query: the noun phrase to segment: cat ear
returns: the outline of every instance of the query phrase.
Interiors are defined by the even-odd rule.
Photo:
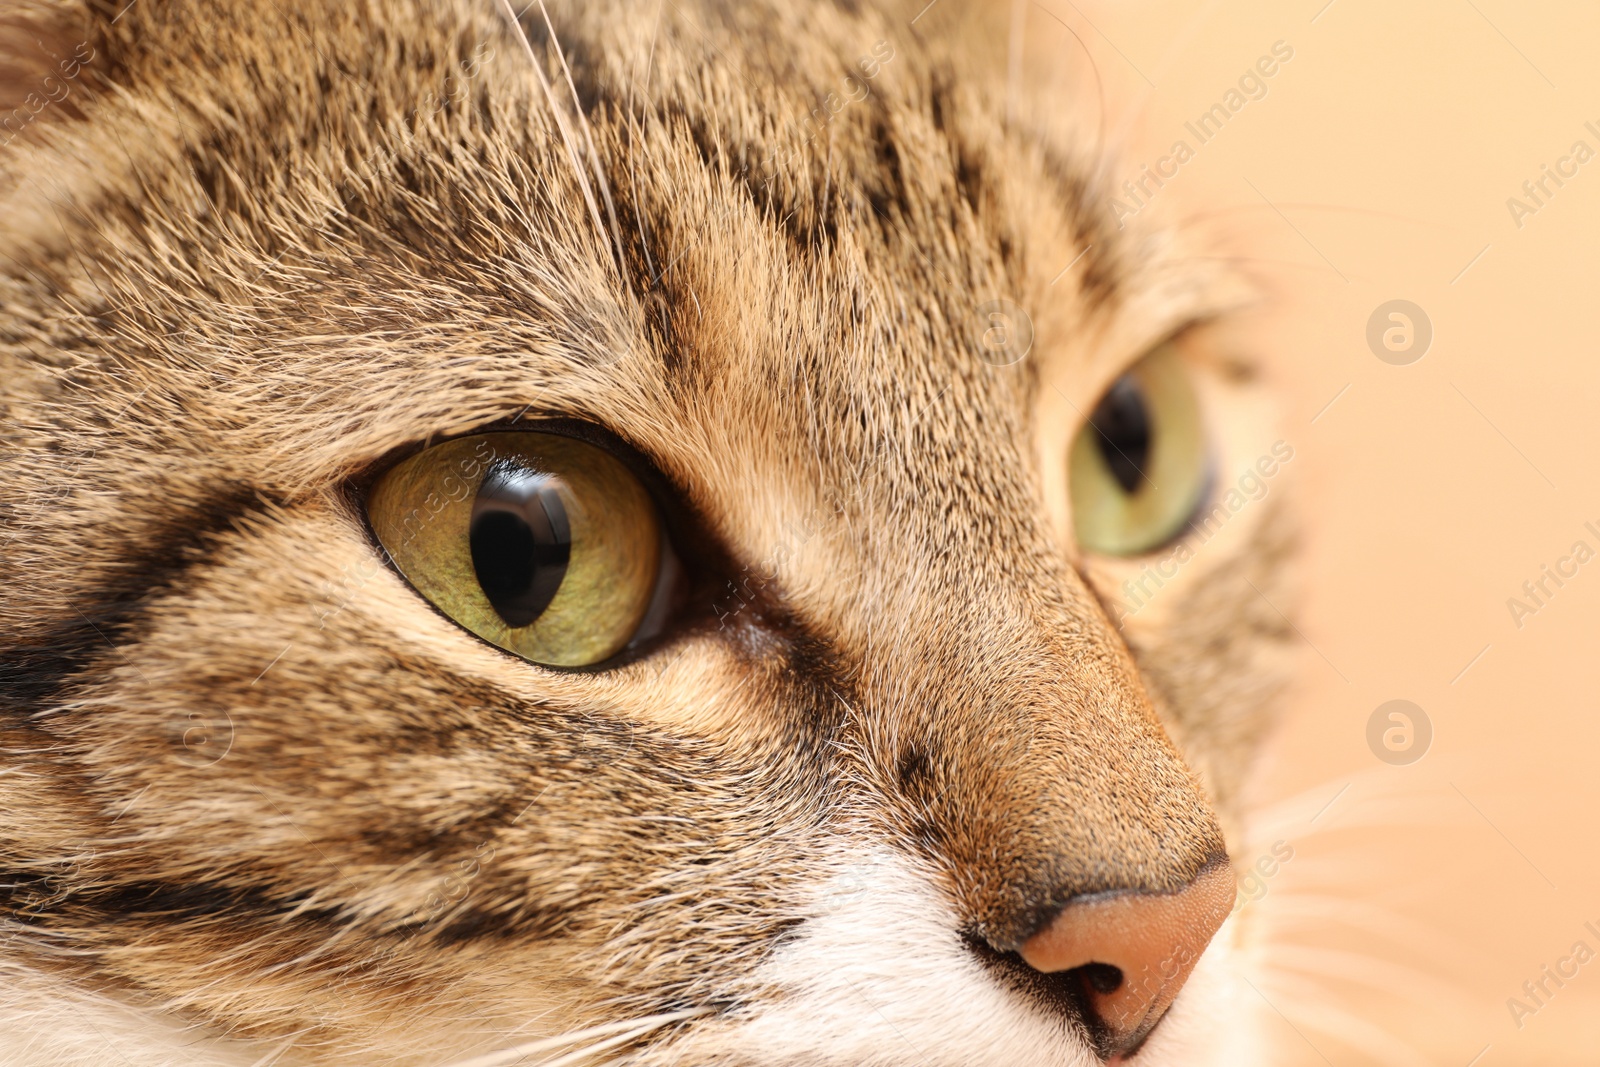
[[[39,124],[78,119],[98,80],[90,77],[93,66],[103,62],[104,22],[96,0],[0,0],[0,115],[0,145],[7,144]]]

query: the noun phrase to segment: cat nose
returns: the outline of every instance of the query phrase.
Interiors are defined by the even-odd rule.
[[[1212,863],[1188,885],[1175,892],[1161,894],[1122,890],[1075,898],[1019,947],[1021,958],[1038,973],[1059,974],[1078,983],[1077,992],[1093,1017],[1088,1020],[1104,1058],[1127,1054],[1137,1048],[1170,1006],[1201,955],[1232,909],[1236,887],[1226,862]]]

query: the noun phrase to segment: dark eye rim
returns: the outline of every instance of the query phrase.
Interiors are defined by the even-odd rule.
[[[527,667],[560,674],[598,674],[613,671],[633,663],[667,653],[673,647],[706,630],[715,630],[714,592],[735,570],[721,543],[686,503],[686,493],[638,448],[606,428],[572,417],[544,417],[495,420],[458,433],[425,437],[391,449],[345,480],[340,494],[381,559],[435,614],[488,646]],[[658,633],[632,638],[620,651],[598,663],[581,666],[563,666],[537,663],[486,640],[461,625],[412,584],[396,564],[374,529],[367,506],[372,489],[385,474],[407,459],[447,442],[497,433],[524,433],[566,437],[597,447],[619,461],[638,479],[657,510],[667,548],[676,559],[680,572],[676,589],[665,591],[671,599]]]

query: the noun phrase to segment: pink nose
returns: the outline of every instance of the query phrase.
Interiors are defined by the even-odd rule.
[[[1137,1047],[1170,1006],[1209,942],[1230,913],[1235,896],[1235,885],[1228,865],[1218,863],[1202,872],[1193,882],[1173,893],[1114,892],[1069,902],[1048,925],[1021,945],[1020,956],[1034,969],[1045,974],[1082,969],[1083,991],[1107,1038],[1102,1043],[1107,1053],[1124,1053]]]

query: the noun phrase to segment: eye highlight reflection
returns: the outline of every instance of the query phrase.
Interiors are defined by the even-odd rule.
[[[554,598],[565,577],[572,550],[571,527],[555,477],[511,466],[497,466],[484,478],[473,505],[469,539],[474,570],[483,591],[501,618],[511,627],[525,627],[541,616]]]

